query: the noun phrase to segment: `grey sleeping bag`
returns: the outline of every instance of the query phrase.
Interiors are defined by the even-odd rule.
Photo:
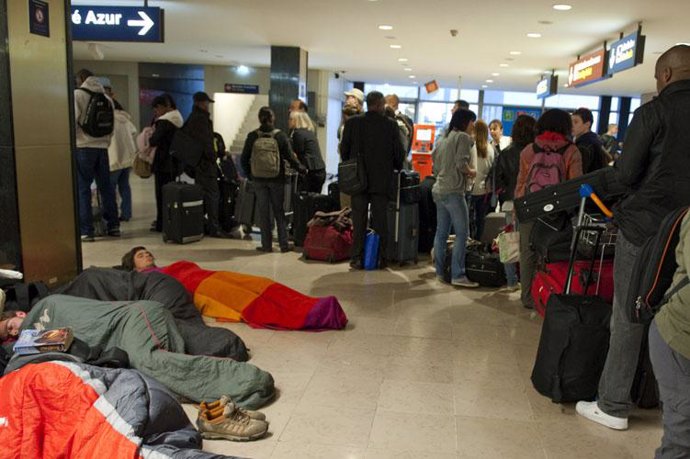
[[[242,362],[248,360],[247,350],[243,341],[230,330],[207,326],[204,322],[184,286],[175,279],[165,274],[158,272],[140,273],[108,268],[89,268],[76,277],[73,281],[60,289],[57,293],[104,301],[127,301],[146,300],[155,301],[165,306],[172,314],[178,329],[184,340],[186,353],[194,355],[205,355],[231,358]]]

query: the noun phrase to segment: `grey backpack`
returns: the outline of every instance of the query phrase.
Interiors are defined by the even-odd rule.
[[[275,129],[269,132],[256,131],[258,136],[257,140],[253,144],[250,161],[251,171],[251,175],[256,178],[276,178],[280,173],[280,167],[281,161],[279,147],[278,143],[275,137],[279,130]]]

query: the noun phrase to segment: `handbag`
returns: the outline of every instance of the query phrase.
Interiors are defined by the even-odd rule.
[[[354,157],[341,162],[338,166],[338,182],[341,192],[350,195],[359,194],[367,189],[367,177],[364,165],[361,157],[362,145],[363,140],[360,126],[360,147]]]
[[[514,263],[519,262],[520,256],[520,233],[517,231],[507,232],[503,231],[498,236],[498,244],[500,261],[503,263]]]
[[[152,167],[150,163],[143,159],[137,154],[134,158],[132,166],[134,173],[138,176],[142,178],[150,178],[152,174]]]

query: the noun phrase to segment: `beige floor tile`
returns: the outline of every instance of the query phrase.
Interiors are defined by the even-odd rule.
[[[407,318],[400,318],[394,326],[394,334],[401,336],[450,340],[452,337],[452,326],[448,321],[434,320],[419,320]]]
[[[456,453],[456,425],[454,416],[429,415],[389,412],[378,410],[374,422],[368,448],[389,451],[437,451],[441,453]]]
[[[424,451],[393,449],[387,450],[371,448],[366,450],[365,455],[365,459],[457,459],[458,455],[456,453]]]
[[[364,410],[375,410],[380,396],[380,390],[382,379],[376,378],[367,378],[357,374],[344,374],[338,375],[318,374],[313,377],[304,393],[300,402],[300,407],[319,406],[337,408],[358,407]]]
[[[431,382],[440,383],[452,383],[454,379],[453,376],[453,369],[452,365],[446,364],[433,365],[419,360],[407,360],[403,357],[389,360],[386,364],[383,373],[385,379],[401,381]]]
[[[477,458],[481,457],[515,459],[545,459],[546,455],[537,430],[537,424],[532,422],[478,418],[458,417],[456,421],[458,429],[458,448],[461,458]]]
[[[481,381],[462,381],[455,385],[455,411],[457,415],[463,416],[515,420],[519,421],[532,420],[532,411],[527,396],[525,387],[510,381],[483,380]]]
[[[449,415],[454,413],[454,386],[450,384],[391,380],[384,380],[380,390],[380,396],[378,400],[378,406],[379,410],[407,413],[413,413],[439,415]]]
[[[272,457],[273,452],[276,447],[277,443],[274,438],[265,438],[250,442],[238,442],[222,440],[204,440],[203,445],[203,450],[210,453],[247,458],[258,459],[267,459]]]
[[[350,375],[367,379],[373,379],[382,380],[386,373],[385,368],[390,359],[387,355],[383,355],[368,353],[355,353],[329,352],[321,361],[316,370],[318,374],[323,376],[327,375],[335,377],[339,377],[342,375]]]
[[[272,456],[273,459],[293,459],[297,458],[304,459],[321,459],[325,458],[334,459],[365,459],[365,449],[353,447],[329,445],[310,443],[305,443],[297,441],[288,442],[280,440],[277,444]]]
[[[280,437],[279,442],[298,442],[306,444],[312,442],[316,443],[361,448],[366,448],[372,426],[375,411],[371,410],[368,411],[359,407],[341,408],[326,407],[311,405],[304,405],[297,408]]]

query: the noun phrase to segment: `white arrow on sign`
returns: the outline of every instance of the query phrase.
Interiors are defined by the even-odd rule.
[[[131,19],[127,21],[127,25],[131,27],[143,27],[138,33],[139,36],[143,36],[147,34],[150,29],[155,25],[154,21],[144,12],[140,11],[138,13],[142,20],[135,20]]]

